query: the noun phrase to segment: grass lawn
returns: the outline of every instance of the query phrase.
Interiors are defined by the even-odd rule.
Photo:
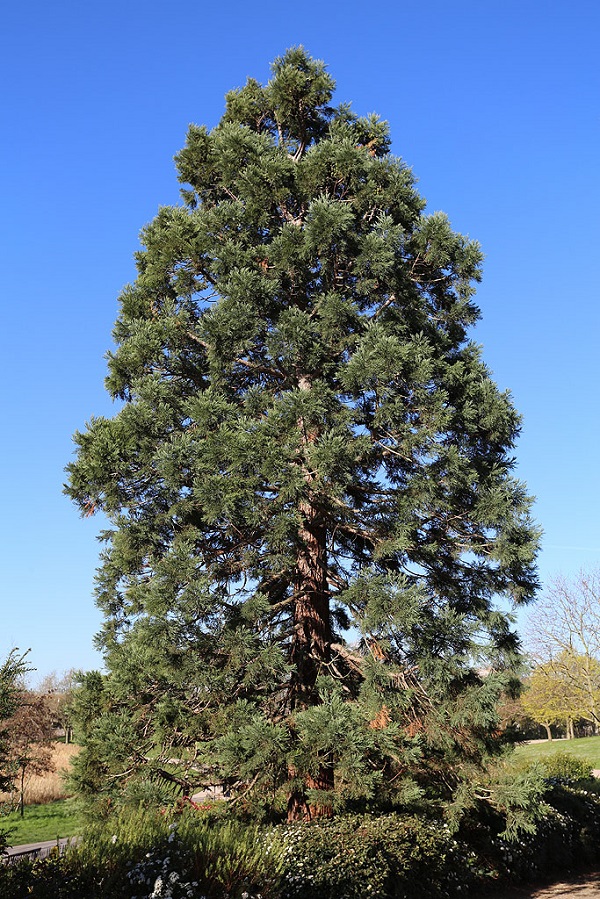
[[[556,740],[524,744],[516,747],[515,752],[516,761],[540,761],[557,752],[568,753],[579,758],[584,758],[589,761],[592,769],[600,769],[600,736],[573,739],[575,740]]]
[[[18,811],[0,817],[0,830],[9,832],[7,836],[8,845],[19,845],[50,840],[77,835],[81,832],[82,824],[73,799],[66,799],[38,805],[25,806],[24,818],[21,818]]]

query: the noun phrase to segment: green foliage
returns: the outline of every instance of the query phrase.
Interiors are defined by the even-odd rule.
[[[20,693],[20,679],[30,670],[25,661],[27,653],[19,655],[18,649],[13,649],[0,667],[0,792],[8,791],[12,785],[14,772],[13,759],[11,751],[11,741],[10,720],[17,709]],[[3,828],[0,831],[0,852],[6,844],[6,835]]]
[[[12,781],[12,773],[9,769],[10,761],[10,729],[8,723],[18,707],[21,692],[20,679],[30,670],[27,666],[25,661],[27,653],[20,655],[17,649],[11,651],[0,667],[0,793],[9,789]]]
[[[0,864],[0,899],[29,899],[33,896],[37,899],[80,899],[84,896],[94,899],[100,899],[99,894],[93,890],[92,885],[86,882],[64,857],[55,852],[48,857],[37,861],[24,861],[11,865]]]
[[[123,812],[88,830],[81,844],[59,859],[0,867],[0,899],[23,899],[32,895],[39,899],[130,899],[162,896],[166,899],[243,899],[315,899],[357,899],[366,895],[390,899],[432,899],[490,895],[496,888],[524,881],[558,876],[581,865],[597,864],[600,858],[600,795],[587,789],[553,785],[543,798],[549,807],[535,830],[508,841],[500,835],[506,820],[484,803],[463,817],[460,830],[454,833],[441,819],[422,815],[343,815],[336,818],[264,828],[244,825],[184,809],[174,815],[141,810]]]
[[[537,766],[520,766],[508,757],[491,765],[485,775],[463,780],[456,792],[454,799],[447,809],[447,819],[455,833],[459,830],[464,817],[479,819],[488,815],[497,822],[499,837],[511,841],[521,838],[523,834],[534,834],[542,818],[550,811],[543,799],[547,786],[541,769]]]
[[[600,662],[588,655],[570,650],[564,650],[545,662],[536,666],[527,680],[522,698],[522,703],[525,711],[534,720],[546,726],[559,723],[564,724],[574,720],[582,719],[592,722],[596,722],[596,708],[600,698]]]
[[[201,896],[207,899],[241,899],[242,894],[275,898],[283,865],[282,852],[265,831],[233,822],[220,822],[195,814],[164,815],[139,809],[111,818],[100,826],[88,827],[81,842],[60,860],[51,859],[48,863],[25,863],[12,869],[0,869],[0,899],[20,899],[31,894],[32,885],[37,899],[82,899],[112,899],[117,896],[127,899],[143,896],[161,896],[170,899],[186,899],[190,896]]]
[[[285,874],[282,880],[281,899],[362,899],[365,895],[396,899],[467,895],[469,888],[476,880],[476,867],[471,856],[439,821],[393,815],[375,816],[346,816],[305,826],[289,825],[278,832],[277,837],[287,848]]]
[[[463,780],[481,776],[487,758],[499,751],[496,706],[519,656],[509,619],[493,607],[497,594],[527,603],[537,586],[534,562],[537,539],[524,486],[513,478],[513,445],[521,423],[508,395],[498,391],[468,331],[480,315],[472,297],[482,269],[479,245],[452,230],[445,214],[426,215],[410,169],[391,153],[387,123],[332,104],[334,84],[324,65],[296,47],[274,62],[272,80],[264,87],[254,80],[227,95],[226,115],[212,131],[193,125],[177,161],[184,205],[162,209],[143,232],[136,282],[123,291],[106,387],[122,404],[113,418],[94,418],[76,438],[78,459],[70,465],[67,491],[86,515],[100,509],[109,519],[96,596],[106,620],[100,638],[109,675],[96,684],[84,683],[77,701],[84,748],[75,775],[80,790],[106,806],[153,786],[155,799],[223,783],[239,804],[300,818],[343,807],[381,809],[453,802]]]
[[[592,764],[589,759],[578,757],[568,752],[558,752],[544,759],[541,766],[547,778],[557,778],[568,782],[582,780],[589,780],[592,776]]]

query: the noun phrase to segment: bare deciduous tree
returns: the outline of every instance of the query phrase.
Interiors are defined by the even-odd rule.
[[[56,726],[63,731],[65,744],[72,742],[73,728],[71,707],[73,698],[73,691],[77,681],[75,669],[71,669],[59,676],[55,671],[45,677],[39,685],[37,692],[45,697]]]
[[[555,673],[562,683],[568,683],[585,697],[585,718],[591,721],[596,734],[600,726],[600,568],[588,572],[582,571],[573,579],[558,577],[553,580],[534,610],[530,613],[526,630],[526,644],[533,659]],[[577,664],[570,663],[576,658]]]

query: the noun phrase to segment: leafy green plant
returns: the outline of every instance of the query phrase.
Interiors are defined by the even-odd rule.
[[[578,757],[568,752],[559,752],[544,759],[541,766],[547,778],[558,778],[564,781],[569,782],[590,779],[592,776],[592,762],[588,759]]]
[[[161,813],[139,809],[135,812],[124,811],[108,822],[87,831],[82,842],[70,858],[69,864],[78,868],[83,873],[91,871],[102,872],[102,897],[139,895],[140,885],[157,884],[156,889],[174,897],[187,895],[186,890],[196,890],[208,899],[233,899],[243,893],[259,892],[264,899],[274,896],[282,866],[282,849],[267,836],[269,832],[256,826],[245,826],[235,821],[219,821],[213,816],[200,814],[191,809],[180,812]]]
[[[508,884],[541,876],[554,876],[581,863],[597,863],[600,858],[600,795],[580,783],[573,786],[549,782],[543,799],[547,810],[532,833],[522,831],[511,842],[502,836],[507,817],[487,803],[472,806],[455,833],[443,819],[418,815],[344,815],[264,828],[188,809],[160,813],[154,810],[124,810],[85,832],[83,842],[64,857],[0,867],[0,899],[115,899],[259,899],[362,899],[365,895],[385,899],[450,899],[486,895],[492,885]]]
[[[195,880],[203,886],[207,896],[236,896],[244,892],[259,890],[262,897],[271,896],[278,884],[279,876],[283,869],[283,851],[269,833],[255,826],[246,826],[234,821],[225,822],[217,825],[205,819],[198,822],[189,816],[182,823],[180,834],[181,842],[192,850],[191,870]]]
[[[365,895],[390,899],[466,895],[470,884],[476,882],[481,872],[475,856],[451,834],[450,829],[439,820],[391,814],[377,817],[363,816],[347,816],[328,821],[322,820],[306,825],[289,825],[277,831],[277,838],[282,839],[286,847],[285,875],[282,880],[281,899],[361,899]]]

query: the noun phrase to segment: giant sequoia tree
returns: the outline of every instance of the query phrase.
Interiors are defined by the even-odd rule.
[[[482,257],[478,245],[453,231],[443,214],[426,215],[409,169],[390,153],[389,129],[376,117],[358,118],[347,105],[330,106],[334,84],[324,66],[297,47],[275,61],[266,87],[253,80],[227,95],[225,116],[214,130],[192,126],[177,160],[184,205],[162,209],[144,232],[136,282],[123,290],[107,381],[109,392],[124,403],[113,419],[95,418],[76,438],[78,452],[67,490],[87,515],[101,509],[109,519],[96,596],[107,620],[100,638],[109,671],[102,714],[88,735],[95,790],[148,781],[174,782],[189,792],[203,780],[230,784],[232,795],[287,806],[290,818],[313,815],[347,802],[403,803],[418,795],[450,799],[494,747],[495,705],[518,649],[507,618],[493,606],[498,594],[526,603],[535,591],[535,537],[524,487],[510,475],[519,419],[507,395],[498,391],[467,332],[480,314],[472,299]]]

